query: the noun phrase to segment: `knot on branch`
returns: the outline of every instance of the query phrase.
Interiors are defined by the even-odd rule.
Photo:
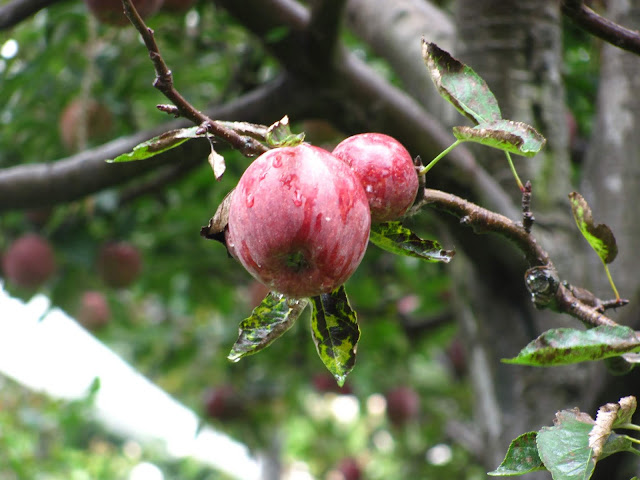
[[[539,308],[547,308],[554,302],[560,284],[560,280],[557,273],[554,268],[545,265],[530,268],[525,273],[525,283],[531,295],[532,302]]]

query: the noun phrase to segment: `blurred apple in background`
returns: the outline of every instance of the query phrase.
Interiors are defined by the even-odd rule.
[[[45,238],[36,234],[27,234],[15,240],[8,248],[3,256],[2,265],[4,274],[9,282],[16,286],[29,289],[36,289],[41,286],[52,277],[56,270],[56,265],[53,248]]]

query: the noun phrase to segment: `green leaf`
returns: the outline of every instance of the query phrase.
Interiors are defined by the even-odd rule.
[[[586,361],[600,360],[621,355],[625,353],[640,351],[640,340],[631,327],[619,326],[601,326],[582,331],[569,328],[563,328],[548,330],[526,346],[515,358],[502,360],[506,363],[537,366],[564,365]]]
[[[488,146],[524,156],[531,157],[536,155],[545,145],[546,139],[531,126],[525,123],[507,120],[498,120],[487,123],[482,123],[474,127],[462,126],[453,127],[454,136],[459,140],[476,142]]]
[[[432,79],[440,95],[448,101],[462,114],[477,124],[495,121],[502,118],[498,102],[486,83],[474,70],[454,58],[447,52],[439,48],[436,44],[428,42],[422,38],[422,55]]]
[[[339,386],[343,386],[347,376],[355,365],[357,344],[360,334],[356,313],[351,308],[343,285],[329,294],[325,294],[311,298],[313,308],[311,322],[312,335],[318,354],[327,368],[335,377]]]
[[[295,146],[300,144],[304,141],[305,133],[293,134],[290,129],[289,120],[288,116],[284,116],[281,120],[273,124],[268,128],[265,139],[269,146],[274,147],[282,147]]]
[[[592,454],[592,450],[589,446],[589,433],[595,424],[592,418],[576,409],[560,411],[556,415],[553,427],[544,427],[538,432],[537,439],[538,452],[545,466],[551,473],[554,480],[587,480],[592,476],[596,462]]]
[[[418,258],[432,262],[443,262],[448,263],[455,253],[455,251],[442,249],[438,242],[420,238],[410,230],[402,226],[400,222],[389,222],[385,223],[371,225],[370,238],[371,242],[377,246],[385,250],[395,254],[409,256]]]
[[[154,156],[174,148],[180,145],[190,139],[202,137],[205,135],[196,135],[196,131],[201,127],[192,127],[168,131],[158,136],[136,145],[131,152],[123,154],[111,160],[107,160],[108,163],[117,163],[134,161],[146,159]]]
[[[572,212],[577,225],[583,235],[605,264],[611,263],[616,258],[618,251],[615,238],[608,226],[604,224],[594,225],[591,209],[584,198],[578,192],[571,192],[569,196]]]
[[[239,336],[227,358],[235,362],[246,356],[256,353],[268,346],[288,330],[299,317],[308,303],[308,299],[296,300],[290,300],[281,295],[271,292],[265,298],[253,311],[251,316],[241,322]]]
[[[537,432],[529,432],[521,435],[512,441],[504,460],[496,470],[487,473],[491,476],[515,476],[546,469],[539,456],[536,442]]]

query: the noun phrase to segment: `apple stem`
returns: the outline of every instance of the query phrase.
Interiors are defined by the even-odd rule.
[[[464,141],[458,139],[451,145],[442,152],[436,157],[426,166],[420,170],[419,175],[422,176],[426,174],[437,162],[451,151],[461,143]]]
[[[509,152],[508,151],[504,151],[504,152],[506,156],[511,170],[516,180],[518,186],[521,192],[525,192],[525,188],[517,173],[513,162]]]

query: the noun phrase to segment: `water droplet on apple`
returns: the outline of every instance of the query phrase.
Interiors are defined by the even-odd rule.
[[[294,197],[293,201],[294,205],[299,207],[300,206],[302,205],[304,197],[303,196],[300,192],[299,190],[295,190],[294,193]]]
[[[326,222],[331,221],[331,217],[325,217],[325,220],[328,221]]]
[[[373,190],[373,189],[372,185],[367,185],[366,187],[366,191],[367,193],[371,193]]]
[[[282,160],[280,156],[276,156],[273,160],[272,165],[275,168],[280,168],[282,165]]]
[[[253,194],[249,193],[246,198],[246,202],[247,208],[251,208],[254,204],[254,198]]]

